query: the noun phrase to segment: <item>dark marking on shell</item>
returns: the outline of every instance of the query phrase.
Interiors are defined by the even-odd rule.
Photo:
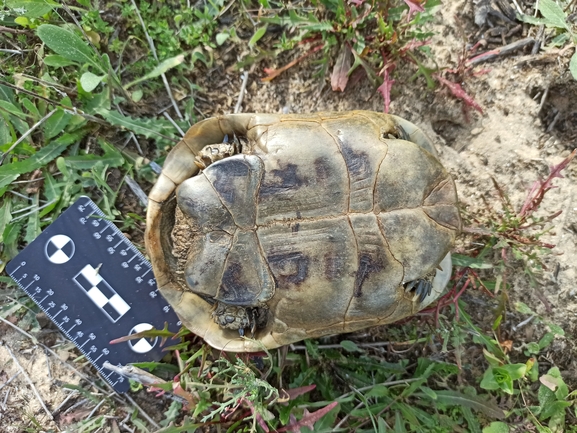
[[[293,252],[289,253],[281,253],[273,254],[267,258],[279,288],[288,288],[287,286],[292,284],[297,286],[303,283],[308,277],[310,258],[301,252]]]
[[[317,183],[325,183],[329,179],[330,175],[330,166],[326,160],[326,158],[320,157],[315,159],[313,163],[314,165]]]
[[[300,226],[300,224],[298,223],[294,223],[291,227],[291,232],[294,233],[298,233]]]
[[[242,265],[239,263],[234,262],[232,263],[228,263],[223,274],[217,300],[225,302],[232,305],[245,306],[255,305],[257,297],[255,294],[253,289],[247,285],[243,278]]]
[[[342,155],[350,175],[355,178],[366,178],[370,176],[371,172],[371,168],[369,156],[366,152],[353,149],[346,141],[339,140]]]
[[[337,251],[330,251],[325,254],[323,258],[324,264],[324,272],[325,276],[328,281],[332,281],[337,280],[343,277],[343,270],[345,267],[345,257]]]
[[[303,178],[298,175],[298,167],[296,164],[288,163],[283,167],[279,163],[280,169],[270,170],[270,173],[275,177],[271,179],[264,178],[260,188],[260,196],[265,197],[296,190],[301,187],[305,183]]]
[[[245,162],[241,160],[228,159],[226,165],[215,165],[210,168],[214,173],[214,179],[212,183],[215,189],[226,203],[233,203],[236,197],[237,187],[236,183],[233,178],[242,177],[244,178],[249,176],[250,167]]]
[[[355,278],[353,296],[358,297],[362,296],[362,286],[365,280],[373,273],[379,272],[384,269],[384,265],[380,257],[379,260],[375,260],[371,255],[365,254],[361,254],[359,258],[359,264]]]

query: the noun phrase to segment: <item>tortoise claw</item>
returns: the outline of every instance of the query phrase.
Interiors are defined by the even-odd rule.
[[[414,298],[418,300],[419,303],[423,302],[425,298],[431,294],[432,288],[432,280],[425,278],[421,278],[423,279],[418,279],[405,283],[405,292],[414,291],[415,296]]]

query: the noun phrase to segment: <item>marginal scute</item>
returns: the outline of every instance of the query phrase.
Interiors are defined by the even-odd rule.
[[[423,206],[433,206],[439,204],[443,204],[452,206],[456,203],[457,197],[456,188],[454,183],[451,177],[447,174],[429,193],[425,198],[423,202]]]
[[[433,220],[438,224],[453,231],[457,231],[460,230],[460,219],[458,211],[453,205],[437,205],[430,207],[422,207],[423,211]]]

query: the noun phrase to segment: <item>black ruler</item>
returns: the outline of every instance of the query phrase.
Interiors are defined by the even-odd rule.
[[[103,212],[88,197],[81,197],[7,265],[7,272],[59,328],[78,348],[117,392],[127,392],[130,383],[121,376],[103,367],[105,360],[115,365],[160,360],[164,354],[160,345],[160,340],[138,339],[111,345],[111,340],[153,328],[162,329],[167,321],[169,330],[176,332],[180,329],[181,323],[173,310],[158,291],[150,263],[144,257],[113,223],[104,218]]]

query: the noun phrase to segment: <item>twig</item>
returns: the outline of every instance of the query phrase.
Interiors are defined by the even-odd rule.
[[[19,181],[15,181],[11,182],[12,186],[14,184],[19,184],[30,183],[40,181],[45,179],[44,177],[40,177],[38,178],[25,180]],[[9,191],[12,192],[14,191]]]
[[[10,390],[9,388],[6,392],[4,399],[1,405],[3,411],[6,411],[7,407],[7,403],[10,392]]]
[[[54,420],[52,413],[48,410],[36,388],[34,384],[27,373],[23,368],[17,359],[8,345],[4,344],[10,355],[26,379],[41,406],[44,410],[48,416],[50,420]]]
[[[27,30],[21,30],[15,29],[8,27],[4,26],[0,26],[0,33],[5,33],[22,34],[26,34],[30,32]]]
[[[517,2],[517,0],[512,0],[512,1],[516,8],[519,14],[523,15],[524,14],[523,10],[522,10]]]
[[[0,165],[2,165],[7,155],[19,144],[25,139],[37,128],[55,113],[58,109],[54,109],[42,118],[36,123],[17,140],[12,144],[9,149],[5,152],[0,160]]]
[[[0,385],[0,390],[4,388],[6,386],[10,384],[12,380],[16,378],[21,372],[19,371],[9,378],[4,384]]]
[[[535,42],[531,51],[531,55],[535,55],[539,52],[544,34],[545,26],[541,25],[538,30],[535,40]]]
[[[106,400],[107,399],[102,399],[92,410],[89,414],[85,419],[87,420],[91,418],[94,414]]]
[[[140,154],[140,155],[144,155],[144,154],[141,147],[139,142],[135,135],[131,130],[130,133],[130,140],[131,138],[134,142],[137,149]]]
[[[515,51],[535,42],[535,38],[528,37],[489,51],[476,56],[472,58],[467,61],[467,65],[471,66],[497,58],[497,57],[509,54]]]
[[[243,100],[247,85],[249,75],[247,70],[242,75],[242,83],[237,102],[234,109],[234,114],[236,114],[240,112],[241,106]]]
[[[422,378],[410,378],[408,379],[404,379],[374,384],[359,388],[353,391],[343,394],[336,399],[338,401],[358,392],[362,392],[370,390],[375,387],[380,385],[386,387],[395,385],[406,384],[420,380]]]
[[[73,397],[77,394],[78,394],[78,391],[76,390],[72,390],[68,395],[53,411],[53,416],[56,416],[65,404]]]
[[[16,191],[9,190],[6,192],[9,192],[15,195],[27,200],[32,201],[34,200],[34,198],[26,196],[26,195],[16,192]],[[40,200],[41,202],[46,203],[46,201],[42,200]],[[15,213],[17,211],[15,211],[11,213]],[[16,182],[11,182],[14,183]]]
[[[150,48],[153,55],[157,63],[159,62],[154,43],[148,32],[145,24],[140,13],[136,4],[135,0],[131,0],[133,6],[138,17],[144,32]],[[161,75],[163,82],[175,111],[180,119],[184,119],[172,94],[172,92],[167,79],[165,73],[162,73]]]
[[[21,215],[16,218],[12,219],[12,222],[22,219],[44,208],[52,204],[57,200],[55,199],[41,206],[37,207],[31,211],[26,213],[26,214]]]
[[[4,52],[10,54],[17,54],[21,55],[25,52],[23,50],[7,49],[0,49],[0,52]],[[30,50],[25,50],[28,51]]]
[[[550,133],[554,128],[556,124],[560,117],[561,117],[562,113],[561,111],[558,111],[552,121],[547,128],[546,132]]]
[[[53,379],[50,368],[50,363],[48,354],[45,350],[44,352],[46,361],[47,371],[48,369],[48,377],[50,380],[54,380]]]
[[[348,420],[351,415],[352,411],[348,413],[333,427],[333,430],[335,430],[339,428]],[[362,401],[352,410],[354,411],[366,404],[364,403],[366,402]]]
[[[398,342],[377,342],[355,343],[358,347],[363,348],[367,348],[393,346],[403,346],[412,345],[418,343],[426,342],[428,338],[424,338],[412,341]],[[321,350],[336,349],[344,349],[340,344],[328,344],[326,345],[318,345],[317,349]],[[291,350],[295,351],[300,350],[307,350],[307,346],[295,345],[291,345]]]
[[[513,331],[516,331],[522,327],[526,325],[533,320],[535,316],[533,315],[521,322],[517,325],[512,327]]]
[[[133,178],[125,174],[124,180],[128,186],[136,196],[141,204],[142,206],[146,208],[148,204],[148,199],[146,194],[142,189],[138,183],[132,179]]]
[[[541,98],[540,104],[537,113],[537,115],[538,117],[541,113],[549,93],[550,86],[548,85],[547,85]]]
[[[165,110],[162,113],[165,118],[174,126],[181,135],[183,138],[185,134],[185,133],[180,127]]]
[[[77,402],[65,410],[62,414],[63,415],[65,415],[70,412],[74,409],[88,402],[88,399],[86,398],[83,399]]]

